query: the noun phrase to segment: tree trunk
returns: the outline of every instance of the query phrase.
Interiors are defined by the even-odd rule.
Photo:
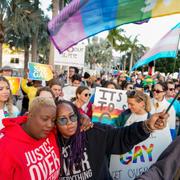
[[[39,30],[38,26],[37,26],[36,30],[32,37],[32,39],[31,46],[32,44],[31,53],[31,61],[34,62],[38,62],[38,36]],[[37,11],[38,11],[39,7],[39,0],[34,0],[34,8],[35,6],[34,10]]]
[[[131,70],[133,62],[133,57],[134,55],[132,50],[130,59],[129,72]]]
[[[28,68],[29,56],[29,45],[26,45],[25,43],[24,54],[24,70]]]
[[[90,64],[90,69],[94,68],[93,67],[93,64],[91,62]]]
[[[56,16],[57,14],[58,16],[59,6],[59,0],[52,0],[52,17]],[[49,59],[49,63],[50,65],[54,65],[54,46],[52,42],[51,41],[50,50]],[[60,0],[63,1],[65,0]]]
[[[4,44],[0,43],[0,67],[2,67],[2,45]]]
[[[124,59],[124,64],[123,71],[127,70],[126,69],[126,59]]]
[[[38,46],[38,29],[34,35],[33,34],[32,41],[32,46],[31,53],[32,57],[31,58],[32,62],[38,62],[38,52],[37,54]]]
[[[0,67],[2,67],[2,52],[3,54],[2,48],[4,41],[4,28],[2,23],[1,22],[0,24]],[[2,22],[2,20],[0,21]]]

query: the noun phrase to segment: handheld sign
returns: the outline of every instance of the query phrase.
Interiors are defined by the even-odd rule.
[[[169,127],[164,128],[166,129],[156,131],[152,133],[148,139],[138,144],[130,151],[124,154],[118,155],[111,155],[110,168],[110,172],[112,176],[113,180],[133,180],[144,172],[148,170],[151,165],[156,162],[156,161],[160,155],[167,147],[172,141],[171,136],[169,129]]]
[[[28,77],[29,79],[42,81],[43,80],[48,81],[52,79],[53,77],[53,75],[50,65],[45,64],[33,63],[29,63],[28,66],[29,72]]]
[[[120,90],[112,89],[97,87],[95,92],[95,96],[93,112],[92,119],[93,122],[100,122],[106,124],[114,125],[115,127],[115,123],[122,111],[123,111],[128,108],[127,103],[127,98],[126,91]]]
[[[20,91],[20,81],[21,81],[19,77],[17,77],[5,76],[5,78],[9,81],[10,87],[12,94],[13,95],[19,95],[20,94],[19,89]]]

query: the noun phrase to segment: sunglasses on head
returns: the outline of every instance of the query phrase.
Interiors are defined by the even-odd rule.
[[[128,98],[138,98],[143,101],[144,99],[134,90],[132,91],[127,91],[126,93]]]
[[[73,114],[71,115],[67,118],[68,117],[61,117],[57,118],[57,123],[61,125],[61,126],[66,125],[67,125],[69,119],[71,122],[76,122],[78,118],[76,114]]]
[[[158,94],[163,92],[165,91],[162,91],[154,89],[153,92],[156,92]]]
[[[169,91],[174,91],[176,89],[172,88],[168,88]]]
[[[84,97],[90,96],[92,95],[87,93],[83,95],[86,96]]]

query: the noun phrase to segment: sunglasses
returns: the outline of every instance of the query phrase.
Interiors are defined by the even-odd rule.
[[[76,122],[78,118],[76,114],[73,114],[71,115],[67,118],[68,117],[60,117],[56,119],[58,120],[56,120],[58,124],[62,126],[67,125],[69,119],[71,122]]]
[[[87,94],[87,93],[83,95],[86,97],[90,96],[89,97],[92,95],[91,94]]]
[[[136,97],[143,101],[144,99],[140,96],[138,95],[136,91],[132,90],[134,91],[127,91],[126,93],[128,98],[136,98]]]
[[[168,88],[169,91],[174,91],[176,89],[172,88]]]
[[[153,92],[156,92],[158,94],[163,92],[165,91],[155,90],[154,88]]]

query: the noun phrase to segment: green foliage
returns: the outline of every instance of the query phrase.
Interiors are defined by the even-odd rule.
[[[45,17],[43,12],[39,7],[39,0],[32,1],[22,0],[12,0],[8,9],[5,24],[5,29],[6,35],[5,37],[6,43],[10,44],[10,47],[16,46],[14,47],[29,50],[30,47],[32,42],[32,38],[37,35],[37,42],[38,52],[42,54],[41,59],[44,63],[44,59],[48,57],[49,49],[49,40],[48,35],[46,30],[47,28],[47,22],[50,20],[46,17]]]
[[[175,59],[173,58],[165,58],[159,59],[155,61],[155,70],[161,72],[168,73],[179,72],[180,64],[180,51],[178,51],[178,54],[176,58]]]
[[[135,38],[129,37],[126,36],[124,30],[120,28],[115,28],[117,29],[110,30],[108,35],[107,38],[111,44],[113,48],[117,51],[118,51],[123,54],[121,59],[121,63],[125,65],[124,66],[125,70],[127,70],[129,66],[130,69],[131,67],[136,61],[137,60],[143,55],[147,48],[141,44],[139,42],[137,36]]]
[[[98,63],[104,66],[109,65],[107,64],[111,63],[112,55],[112,48],[109,42],[108,41],[101,38],[100,39],[97,37],[93,37],[91,41],[89,38],[88,43],[88,45],[86,47],[85,58],[85,62],[90,64],[90,68],[92,68],[92,65]]]

